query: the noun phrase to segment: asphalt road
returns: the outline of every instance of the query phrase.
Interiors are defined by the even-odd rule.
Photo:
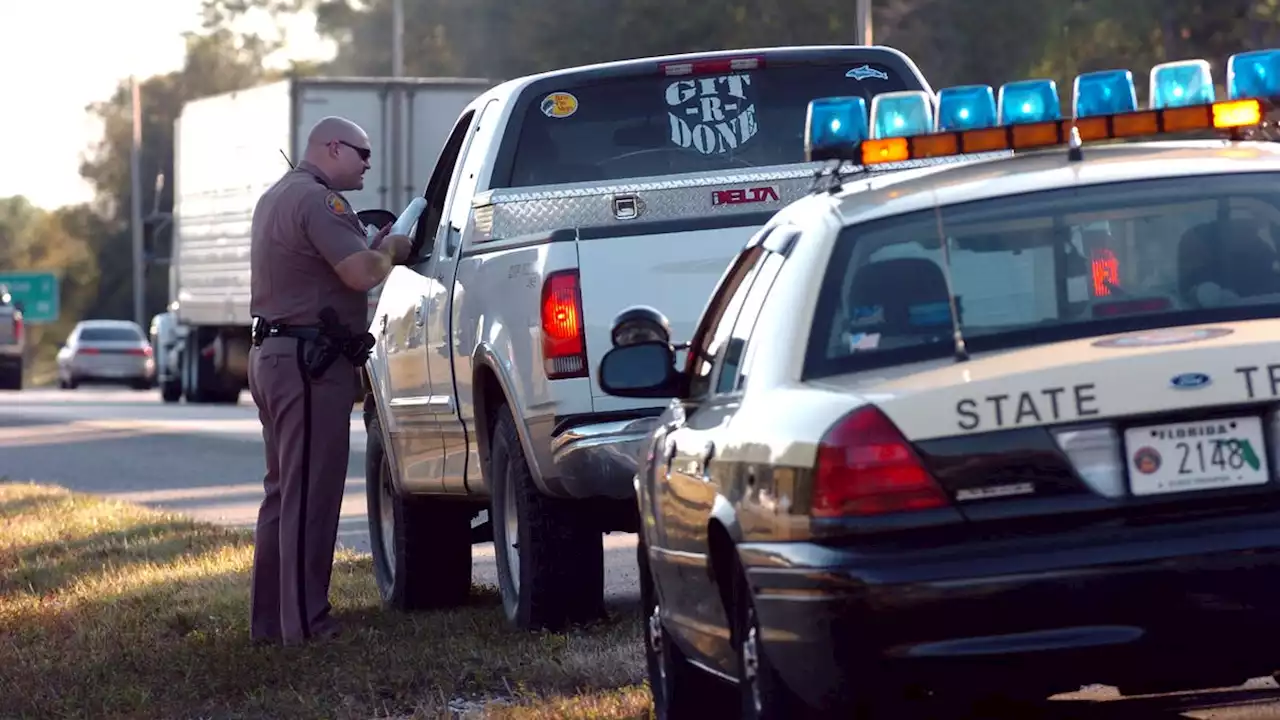
[[[75,391],[31,390],[20,393],[0,392],[0,477],[58,484],[72,489],[182,512],[205,520],[252,528],[262,493],[263,455],[257,411],[246,393],[238,406],[165,405],[155,392],[83,388]],[[1280,720],[1280,689],[1270,678],[1255,680],[1243,687],[1135,698],[1119,699],[1114,689],[1099,686],[1061,697],[1027,718],[1146,720],[1189,718],[1224,720]],[[351,454],[338,544],[367,552],[369,545],[365,512],[364,433],[359,413],[351,414]],[[635,535],[606,536],[606,593],[613,603],[639,601],[634,555]],[[492,544],[474,546],[474,581],[496,585]]]
[[[57,484],[72,489],[182,512],[198,518],[239,527],[252,527],[263,494],[262,481],[265,465],[257,410],[246,391],[237,406],[214,406],[162,403],[157,391],[143,392],[84,386],[74,391],[37,389],[18,393],[0,392],[0,477]],[[351,450],[338,544],[363,552],[369,552],[364,462],[365,435],[359,411],[351,415]],[[605,536],[606,598],[613,602],[639,601],[635,559],[635,535],[615,533]],[[473,547],[473,580],[478,583],[497,585],[492,543]]]

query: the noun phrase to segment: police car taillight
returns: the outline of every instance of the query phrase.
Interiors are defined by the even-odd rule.
[[[761,69],[764,65],[764,58],[760,56],[742,56],[744,57],[720,58],[692,61],[680,61],[663,63],[659,66],[664,75],[669,76],[702,75],[707,74],[720,74],[732,72]]]
[[[812,496],[811,515],[821,518],[867,516],[940,508],[949,505],[948,498],[893,422],[876,407],[867,406],[850,413],[828,430],[819,443]]]
[[[542,346],[545,372],[548,379],[560,379],[586,377],[588,373],[579,276],[577,269],[551,273],[546,277],[542,288],[541,311]]]

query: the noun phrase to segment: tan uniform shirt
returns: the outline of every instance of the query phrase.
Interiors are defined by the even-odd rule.
[[[316,166],[304,161],[288,172],[261,197],[252,216],[251,237],[251,313],[273,323],[296,325],[316,325],[321,308],[332,305],[343,323],[354,333],[365,332],[368,326],[367,293],[346,287],[333,269],[336,265],[353,254],[368,249],[368,240],[355,212],[341,194],[330,189],[328,180]]]

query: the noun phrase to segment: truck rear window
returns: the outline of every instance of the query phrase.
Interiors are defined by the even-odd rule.
[[[596,181],[767,166],[804,162],[804,132],[807,104],[818,97],[860,95],[869,101],[875,94],[917,87],[912,77],[910,87],[893,69],[870,62],[775,67],[713,75],[631,77],[565,87],[533,98],[522,119],[509,187]]]

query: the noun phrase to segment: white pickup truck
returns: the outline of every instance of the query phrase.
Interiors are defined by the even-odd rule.
[[[665,403],[612,397],[601,391],[593,370],[609,347],[612,319],[624,308],[645,303],[669,308],[672,337],[687,337],[717,280],[740,247],[777,209],[811,191],[816,164],[804,162],[806,108],[814,98],[844,95],[872,96],[888,91],[932,89],[909,57],[883,46],[773,48],[646,58],[561,70],[509,81],[484,93],[462,112],[423,194],[428,204],[413,232],[414,252],[386,281],[370,326],[377,343],[365,369],[368,512],[376,578],[385,604],[404,610],[465,602],[471,584],[471,544],[493,539],[505,613],[517,628],[552,628],[597,617],[603,610],[603,533],[638,530],[633,480],[637,452]],[[485,510],[491,522],[472,523]]]

